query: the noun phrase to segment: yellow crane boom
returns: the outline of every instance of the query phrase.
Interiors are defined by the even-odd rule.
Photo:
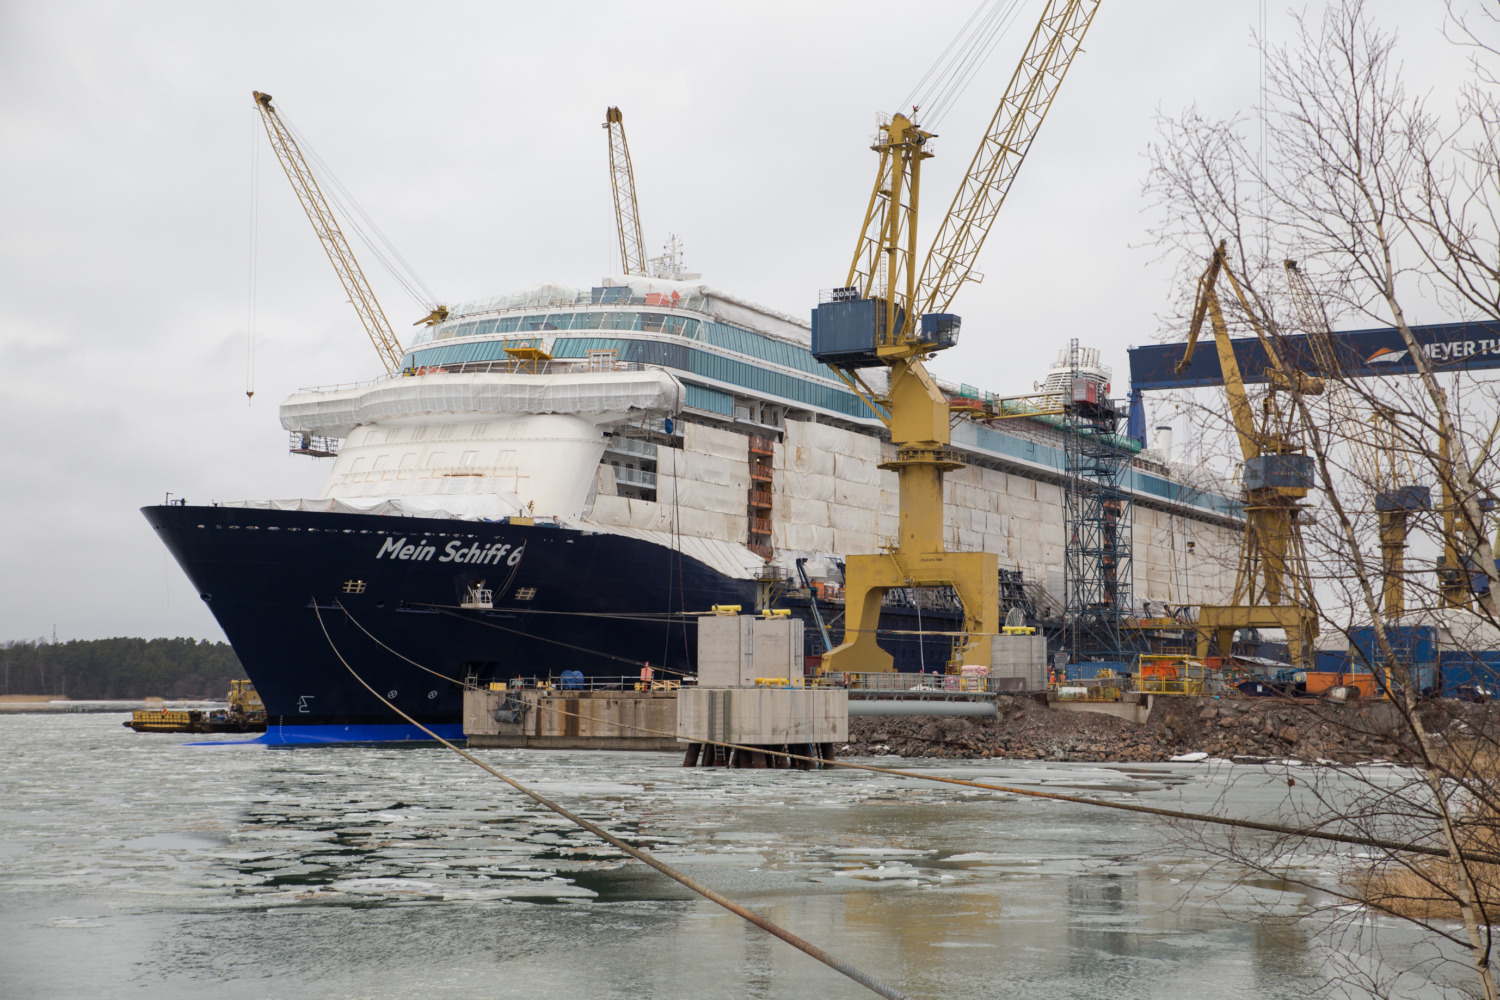
[[[1231,416],[1243,452],[1242,479],[1246,520],[1233,595],[1228,605],[1203,605],[1198,610],[1199,656],[1207,656],[1211,643],[1216,643],[1222,655],[1230,655],[1234,633],[1243,628],[1283,628],[1293,664],[1310,664],[1317,632],[1317,616],[1301,534],[1300,503],[1314,485],[1314,464],[1288,430],[1289,422],[1275,401],[1275,392],[1294,388],[1309,394],[1321,394],[1324,383],[1290,367],[1267,335],[1228,261],[1224,242],[1219,243],[1200,278],[1184,358],[1177,368],[1180,373],[1190,362],[1206,318],[1212,327]],[[1267,354],[1269,393],[1259,418],[1250,403],[1215,285],[1224,275]]]
[[[1430,489],[1416,485],[1413,473],[1399,442],[1391,413],[1377,405],[1366,406],[1344,379],[1345,373],[1332,340],[1330,324],[1308,280],[1294,260],[1283,261],[1293,304],[1312,350],[1314,362],[1327,382],[1327,424],[1330,436],[1347,444],[1350,470],[1372,495],[1378,522],[1382,556],[1382,612],[1387,619],[1399,619],[1405,614],[1405,555],[1411,513],[1431,508]],[[1468,578],[1461,573],[1451,505],[1446,505],[1444,567],[1454,571],[1440,577],[1446,603],[1461,603],[1467,598]]]
[[[253,95],[272,146],[315,232],[388,373],[396,373],[400,368],[403,351],[309,166],[291,133],[273,106],[271,95],[255,91]],[[440,320],[447,311],[439,307],[425,322]]]
[[[1024,54],[973,158],[923,264],[919,285],[920,313],[946,313],[962,284],[972,276],[974,265],[998,212],[1097,11],[1100,0],[1051,0],[1034,30]]]
[[[609,149],[610,171],[622,265],[625,275],[649,276],[648,265],[638,210],[633,170],[620,108],[608,107],[603,127],[609,132]]]
[[[944,538],[943,476],[964,465],[951,445],[951,412],[946,396],[925,369],[924,358],[957,343],[960,319],[944,311],[969,273],[996,214],[1096,11],[1099,0],[1049,0],[928,256],[922,281],[917,278],[916,245],[922,161],[933,155],[924,147],[932,135],[903,113],[882,121],[873,149],[881,157],[846,282],[814,311],[812,353],[831,367],[888,425],[897,456],[879,467],[897,472],[899,492],[899,535],[883,554],[847,555],[845,642],[823,656],[822,671],[891,670],[892,658],[875,640],[883,597],[890,588],[952,586],[964,609],[964,633],[955,639],[949,672],[991,664],[991,637],[998,633],[998,560],[993,552],[948,552]],[[878,365],[889,369],[888,388],[877,394],[857,370]]]

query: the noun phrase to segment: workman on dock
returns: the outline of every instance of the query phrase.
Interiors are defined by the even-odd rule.
[[[651,685],[654,675],[653,669],[647,660],[643,665],[640,672],[641,690],[647,691],[651,690]]]

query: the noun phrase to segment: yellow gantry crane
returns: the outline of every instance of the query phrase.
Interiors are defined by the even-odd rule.
[[[603,127],[609,132],[609,149],[610,171],[622,265],[625,275],[650,276],[638,210],[633,170],[620,108],[608,107]]]
[[[273,106],[271,95],[254,91],[253,96],[272,146],[315,232],[388,373],[400,371],[403,351],[330,206],[291,132]],[[448,317],[448,308],[438,305],[418,323],[434,324]]]
[[[1382,613],[1387,620],[1398,620],[1405,612],[1405,574],[1404,559],[1411,513],[1432,508],[1429,488],[1415,484],[1414,474],[1397,439],[1390,413],[1377,406],[1365,406],[1347,384],[1346,372],[1333,343],[1330,323],[1310,284],[1295,260],[1283,262],[1295,311],[1306,334],[1315,365],[1325,380],[1329,432],[1347,443],[1350,470],[1370,492],[1377,517],[1382,559]],[[1456,548],[1451,536],[1445,544],[1445,565],[1457,566]],[[1463,591],[1467,594],[1467,580],[1463,580]]]
[[[1200,279],[1184,356],[1176,371],[1183,372],[1191,361],[1205,318],[1211,323],[1234,429],[1241,447],[1246,520],[1233,594],[1228,605],[1200,606],[1198,624],[1198,655],[1207,656],[1211,642],[1228,656],[1235,631],[1244,628],[1279,628],[1285,630],[1290,661],[1305,668],[1310,662],[1317,633],[1317,612],[1310,584],[1299,519],[1303,500],[1315,483],[1314,464],[1291,433],[1290,415],[1278,405],[1276,393],[1294,389],[1306,394],[1321,394],[1324,383],[1289,367],[1261,325],[1228,263],[1225,244],[1220,242]],[[1221,272],[1229,282],[1268,358],[1268,391],[1258,418],[1247,393],[1216,289]]]
[[[998,633],[998,558],[991,552],[948,552],[944,544],[943,476],[965,465],[951,446],[951,406],[924,366],[924,359],[957,343],[961,320],[947,311],[959,287],[972,276],[976,257],[1094,16],[1099,0],[1049,0],[923,264],[918,268],[916,252],[921,163],[932,155],[925,147],[933,134],[902,113],[882,122],[873,150],[880,156],[877,174],[845,285],[830,292],[814,312],[812,348],[886,423],[897,451],[895,460],[881,465],[899,476],[899,538],[881,554],[847,555],[845,642],[823,656],[822,671],[889,671],[894,659],[877,644],[876,633],[883,597],[890,588],[952,586],[964,607],[965,622],[948,665],[950,673],[965,665],[989,666],[992,636]],[[859,370],[874,367],[886,368],[890,377],[884,389],[873,387]]]

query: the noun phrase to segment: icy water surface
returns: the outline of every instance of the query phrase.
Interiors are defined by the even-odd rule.
[[[113,715],[0,717],[0,997],[318,998],[377,997],[845,998],[872,994],[600,843],[442,748],[186,747],[191,737],[133,734]],[[1288,920],[1329,902],[1285,884],[1240,883],[1148,818],[865,773],[685,770],[675,754],[486,750],[484,760],[916,997],[1114,998],[1305,997],[1329,982],[1329,940],[1313,922]],[[1199,765],[1098,766],[985,761],[904,763],[924,770],[1203,809],[1214,805],[1231,779],[1242,815],[1277,815],[1294,795],[1281,772]],[[1301,858],[1302,875],[1336,881],[1337,858]],[[1405,928],[1381,927],[1388,956],[1414,943]],[[1437,995],[1409,981],[1405,995]]]

